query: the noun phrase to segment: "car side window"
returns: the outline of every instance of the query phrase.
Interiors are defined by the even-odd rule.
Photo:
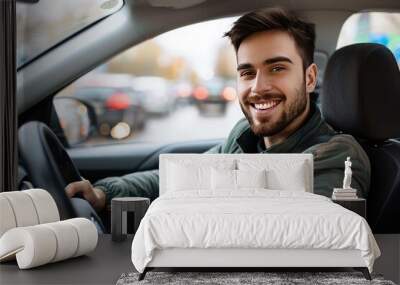
[[[68,141],[72,146],[123,143],[131,142],[140,143],[163,143],[207,139],[224,139],[236,122],[243,117],[236,94],[236,65],[235,52],[228,39],[222,35],[229,30],[236,18],[231,17],[187,26],[168,32],[128,49],[79,79],[56,95],[54,104]],[[70,129],[83,127],[73,122],[67,108],[76,108],[74,104],[65,100],[67,96],[86,106],[87,112],[95,115],[95,122],[91,122],[96,131],[90,132],[88,140],[79,140],[77,136],[69,138],[69,134],[83,133]]]
[[[338,39],[337,48],[356,43],[364,43],[366,42],[382,44],[389,48],[393,53],[400,67],[400,13],[378,12],[364,12],[360,13],[354,14],[346,20],[342,28]]]

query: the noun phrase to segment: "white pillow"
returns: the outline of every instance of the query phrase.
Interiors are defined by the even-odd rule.
[[[267,183],[266,170],[235,170],[217,169],[213,168],[211,171],[212,190],[228,190],[232,191],[235,190],[239,190],[242,188],[267,188]]]
[[[236,170],[224,169],[211,168],[211,189],[214,190],[235,190],[237,185],[236,180]]]
[[[236,170],[237,188],[267,188],[267,172],[265,169],[259,170],[242,170],[238,169],[240,170]]]
[[[169,163],[168,174],[167,186],[169,191],[180,191],[200,189],[210,189],[210,181],[208,171],[209,173],[210,169],[205,167],[189,167],[173,163]]]
[[[227,161],[217,160],[207,160],[197,161],[183,160],[169,161],[167,165],[167,177],[166,181],[167,191],[204,190],[211,190],[211,169],[218,169],[233,170],[235,167],[235,161],[233,160]]]
[[[307,189],[313,189],[309,186],[310,182],[308,178],[309,173],[308,164],[303,160],[284,160],[272,159],[268,160],[264,159],[237,159],[238,170],[248,170],[267,169],[267,188],[277,190],[300,191],[307,191]]]
[[[302,163],[294,164],[292,168],[276,169],[270,170],[267,175],[268,176],[269,186],[272,189],[284,190],[293,191],[299,191],[306,192],[308,188],[308,180],[306,175],[308,171],[304,171],[307,166],[303,161]]]

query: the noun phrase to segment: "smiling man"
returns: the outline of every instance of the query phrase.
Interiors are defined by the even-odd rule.
[[[310,98],[310,94],[314,91],[317,80],[317,67],[313,62],[315,39],[314,25],[302,20],[290,12],[277,8],[251,12],[239,18],[227,34],[236,50],[237,62],[237,85],[240,105],[245,117],[236,124],[223,144],[214,147],[206,153],[312,153],[314,157],[314,193],[330,197],[334,187],[341,187],[346,157],[351,156],[353,173],[352,187],[358,189],[358,196],[366,197],[369,189],[370,177],[370,165],[368,157],[362,148],[352,136],[336,133],[322,118],[318,107]],[[99,211],[115,196],[142,196],[154,199],[158,196],[158,170],[133,173],[120,177],[110,177],[97,181],[93,186],[87,180],[70,184],[66,190],[70,197],[79,191]]]
[[[258,32],[247,37],[239,45],[240,39],[233,38],[235,31],[231,32],[234,43],[237,47],[238,73],[238,88],[241,108],[250,124],[254,134],[264,137],[264,142],[267,147],[280,143],[303,124],[306,119],[310,109],[309,93],[313,91],[315,87],[317,71],[316,65],[307,58],[306,68],[293,39],[286,31],[268,31]]]

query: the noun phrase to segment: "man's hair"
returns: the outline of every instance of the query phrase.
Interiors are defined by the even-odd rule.
[[[259,32],[277,30],[286,32],[293,38],[295,42],[301,57],[302,57],[304,70],[313,62],[315,43],[315,25],[299,18],[294,12],[286,10],[282,8],[269,8],[247,13],[234,22],[233,26],[230,31],[227,32],[223,35],[229,37],[236,51],[237,52],[241,43],[248,37],[253,34]]]

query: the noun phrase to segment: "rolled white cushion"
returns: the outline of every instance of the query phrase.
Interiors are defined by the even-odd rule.
[[[0,195],[0,237],[8,230],[16,227],[16,221],[13,210],[8,199]]]
[[[32,199],[28,194],[21,191],[13,191],[9,192],[5,192],[1,193],[1,196],[6,198],[9,202],[15,216],[16,224],[17,227],[21,227],[35,225],[39,223],[38,215]]]
[[[96,226],[90,221],[84,218],[76,218],[57,222],[26,227],[19,227],[8,230],[0,239],[0,261],[8,260],[16,256],[17,262],[20,269],[26,269],[42,265],[47,263],[54,262],[88,253],[96,247],[98,239]]]
[[[74,257],[82,255],[94,250],[97,244],[98,238],[98,233],[96,227],[90,220],[83,218],[76,218],[63,221],[70,224],[76,229],[78,236],[78,247],[74,255]]]
[[[74,256],[78,248],[78,234],[74,227],[70,223],[64,222],[58,222],[43,224],[43,226],[48,228],[53,231],[56,237],[57,246],[56,248],[56,252],[51,262],[56,262],[62,260],[67,259]]]
[[[41,225],[34,226],[13,228],[5,233],[0,240],[0,260],[8,260],[15,255],[16,255],[17,262],[20,269],[26,269],[42,265],[51,262],[56,252],[57,243],[56,238],[52,230]]]
[[[57,206],[53,198],[50,193],[42,189],[28,189],[21,192],[28,194],[32,200],[36,209],[36,211],[39,220],[39,224],[41,224],[59,221],[60,218]]]

